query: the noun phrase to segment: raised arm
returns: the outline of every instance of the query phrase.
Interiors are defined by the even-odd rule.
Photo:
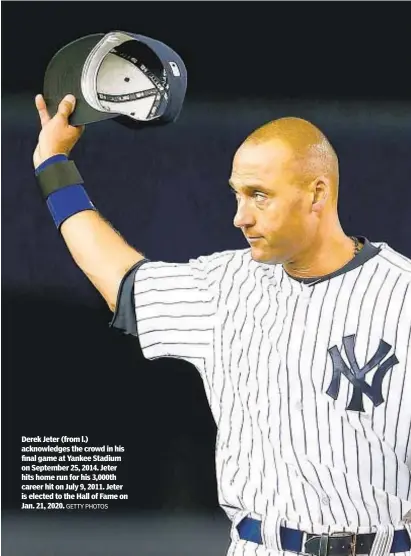
[[[130,268],[144,258],[143,255],[130,246],[121,236],[97,211],[78,180],[55,190],[45,197],[54,220],[75,262],[104,298],[110,309],[114,312],[121,280]],[[41,130],[33,157],[34,166],[39,179],[45,178],[43,172],[47,169],[48,174],[47,178],[49,186],[53,189],[53,179],[57,183],[64,183],[64,179],[70,178],[70,173],[63,174],[66,169],[64,164],[73,148],[82,135],[84,128],[71,126],[68,119],[74,109],[75,103],[74,96],[68,95],[63,99],[56,114],[51,118],[48,112],[43,97],[39,94],[35,101],[41,124]]]

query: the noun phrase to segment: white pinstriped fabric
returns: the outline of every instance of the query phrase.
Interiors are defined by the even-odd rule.
[[[312,286],[290,278],[280,265],[259,264],[252,260],[249,250],[229,251],[195,259],[186,264],[147,262],[136,271],[134,286],[136,321],[141,347],[145,358],[173,357],[190,361],[200,372],[212,413],[217,425],[216,466],[219,503],[234,523],[246,514],[263,521],[269,547],[239,540],[233,527],[229,556],[268,555],[279,553],[278,545],[269,543],[270,527],[282,525],[314,533],[348,530],[358,533],[375,531],[384,526],[403,527],[402,518],[411,508],[411,262],[387,245],[373,243],[380,251],[360,266]]]

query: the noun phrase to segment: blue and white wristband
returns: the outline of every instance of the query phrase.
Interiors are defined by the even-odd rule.
[[[51,157],[43,162],[40,166],[36,168],[35,174],[43,197],[46,201],[47,205],[57,228],[59,229],[64,221],[75,214],[87,210],[96,210],[83,185],[83,181],[75,166],[74,162],[68,160],[67,156],[60,154]]]

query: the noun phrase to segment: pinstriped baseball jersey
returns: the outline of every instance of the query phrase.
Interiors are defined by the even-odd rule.
[[[369,532],[379,524],[401,525],[402,519],[411,507],[411,261],[385,244],[376,244],[365,240],[364,249],[340,271],[309,283],[289,277],[281,265],[262,264],[252,260],[249,249],[223,252],[196,259],[184,264],[144,261],[134,268],[123,281],[117,311],[111,325],[138,336],[144,356],[149,359],[172,357],[190,361],[199,371],[217,428],[216,451],[216,469],[219,503],[234,522],[246,514],[263,520],[270,515],[279,515],[282,525],[318,533],[344,527],[355,532]],[[262,547],[233,538],[230,554],[270,554]]]

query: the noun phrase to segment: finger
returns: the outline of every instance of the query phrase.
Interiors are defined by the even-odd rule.
[[[58,109],[58,113],[64,117],[67,120],[74,110],[75,106],[76,98],[72,95],[66,95],[60,103]]]
[[[50,119],[50,116],[47,109],[45,101],[42,95],[40,94],[35,96],[35,104],[38,111],[39,116],[42,128]]]

